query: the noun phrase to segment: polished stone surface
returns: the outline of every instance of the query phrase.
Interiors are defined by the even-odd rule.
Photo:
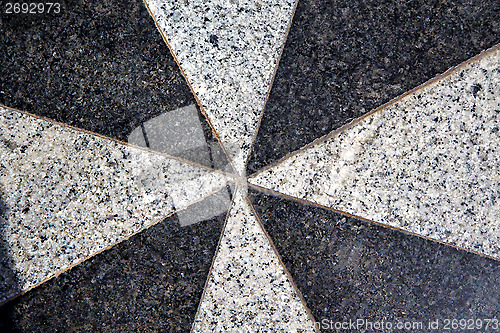
[[[147,4],[186,76],[226,149],[240,175],[244,175],[246,161],[265,101],[295,5],[295,0],[239,0],[235,1],[217,0],[164,1],[160,0],[146,0]]]
[[[278,197],[271,196],[251,189],[249,196],[260,218],[315,318],[323,332],[332,332],[334,323],[360,319],[367,321],[384,321],[394,323],[412,321],[425,323],[424,328],[411,330],[414,332],[444,331],[444,319],[488,319],[500,317],[500,261],[486,258],[441,244],[347,216],[325,209]],[[428,330],[428,322],[439,320],[441,330]],[[361,328],[351,331],[372,332]]]
[[[193,332],[295,332],[299,328],[304,332],[314,332],[314,325],[291,282],[258,221],[255,213],[249,203],[244,189],[239,188],[236,193],[232,207],[225,227],[225,231],[220,243],[193,328]]]
[[[363,118],[323,141],[319,142],[250,179],[251,183],[374,221],[382,223],[500,259],[500,134],[500,49],[496,48],[472,60],[447,76]]]
[[[247,169],[247,175],[252,173],[339,127],[398,96],[454,66],[476,55],[500,41],[500,27],[498,17],[500,3],[494,0],[480,1],[381,1],[367,0],[339,0],[333,1],[299,0],[294,19],[286,43]]]
[[[220,172],[190,164],[145,150],[123,145],[113,141],[52,123],[12,110],[0,108],[0,203],[2,207],[0,218],[1,253],[0,260],[0,275],[8,277],[0,279],[0,302],[49,278],[65,269],[143,229],[177,210],[186,207],[227,185],[228,177]]]
[[[8,2],[0,2],[0,103],[23,111],[8,110],[0,127],[0,295],[17,295],[0,306],[0,332],[214,332],[314,332],[312,310],[322,331],[339,320],[442,320],[434,332],[443,331],[444,318],[487,320],[500,314],[498,261],[377,224],[353,219],[315,207],[250,192],[257,213],[247,199],[246,169],[251,173],[395,97],[407,92],[409,102],[425,97],[410,89],[500,41],[498,13],[500,4],[494,1],[448,0],[388,2],[356,0],[118,0],[62,1],[60,14],[4,14]],[[412,164],[401,173],[414,174],[430,166],[441,172],[455,167],[465,179],[479,179],[465,201],[467,220],[459,216],[451,234],[434,214],[451,208],[426,180],[449,187],[452,195],[464,190],[459,178],[430,173],[409,179],[421,189],[411,205],[403,205],[412,189],[393,186],[398,192],[397,200],[383,207],[403,214],[431,214],[416,224],[422,234],[431,234],[493,250],[496,224],[474,215],[487,211],[496,221],[498,172],[494,114],[485,111],[498,97],[498,80],[485,67],[483,73],[467,72],[461,80],[466,90],[444,87],[428,105],[401,103],[393,110],[395,116],[378,124],[388,133],[367,126],[349,145],[328,147],[318,158],[266,178],[264,187],[302,191],[306,198],[324,198],[345,184],[344,203],[363,208],[380,209],[378,190],[391,185],[391,167],[383,164],[390,158],[397,163],[396,147],[408,146]],[[406,119],[405,108],[427,112],[456,111],[472,102],[473,117],[461,111],[454,117],[419,118],[419,127],[401,127],[422,134],[412,143],[386,126]],[[457,125],[468,144],[452,145],[453,135],[437,136],[459,160],[447,164],[427,158],[440,151],[420,150],[434,129],[447,133]],[[323,175],[332,175],[322,164],[334,154],[348,176],[330,189]],[[357,161],[361,167],[353,171],[346,164],[359,147],[357,140],[372,153]],[[428,209],[415,209],[418,198],[435,204]],[[44,279],[36,288],[23,289],[40,276]],[[363,176],[367,186],[348,182]],[[249,167],[245,163],[258,133]],[[48,117],[46,122],[26,112]],[[287,28],[293,25],[285,48]],[[97,133],[85,133],[66,124]],[[349,331],[374,331],[362,328]],[[266,107],[266,95],[272,90]]]
[[[29,112],[126,142],[131,134],[155,118],[166,114],[170,114],[170,121],[176,120],[180,123],[170,131],[164,146],[159,147],[154,141],[151,148],[189,159],[194,158],[191,150],[167,149],[177,145],[184,132],[202,131],[202,143],[197,142],[196,149],[210,151],[210,146],[215,144],[220,148],[205,117],[200,113],[193,94],[141,0],[95,1],[79,1],[62,1],[60,14],[4,14],[0,22],[0,64],[0,104]],[[196,112],[190,120],[176,117],[176,113],[186,107],[196,108]],[[196,160],[207,166],[212,166],[209,158]]]
[[[188,332],[191,327],[222,229],[226,213],[223,211],[218,215],[185,227],[181,226],[177,215],[169,217],[157,224],[108,250],[94,256],[77,266],[50,280],[0,308],[0,331],[7,332]],[[213,201],[218,198],[208,197]],[[226,212],[230,206],[225,205]]]

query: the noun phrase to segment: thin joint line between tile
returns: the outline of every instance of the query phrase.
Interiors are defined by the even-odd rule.
[[[178,66],[180,70],[182,76],[183,76],[197,103],[200,108],[201,112],[206,119],[211,129],[214,136],[218,141],[232,168],[236,173],[236,169],[232,159],[229,155],[217,132],[209,118],[202,104],[189,81],[182,68],[175,54],[173,49],[170,45],[166,36],[163,32],[158,23],[155,17],[147,4],[146,0],[142,0],[147,10],[154,22],[158,30],[169,50],[171,54]]]
[[[273,73],[270,79],[268,88],[262,109],[259,116],[258,122],[251,140],[249,145],[249,151],[244,164],[245,170],[251,155],[260,127],[263,117],[266,105],[267,104],[276,75],[284,50],[289,33],[291,28],[298,4],[299,0],[296,0],[289,20],[287,28],[285,32],[284,37],[282,41],[281,48],[278,54],[277,61],[274,67]]]
[[[191,326],[190,333],[193,333],[196,321],[201,310],[201,305],[206,294],[206,292],[217,256],[219,254],[222,240],[226,230],[226,228],[230,214],[234,206],[234,202],[237,194],[236,192],[239,190],[235,185],[235,190],[228,211],[227,211],[225,220],[218,241],[215,252],[212,259],[209,271],[208,272],[207,277],[205,281],[202,294],[195,314],[193,322]]]
[[[140,150],[156,155],[164,157],[204,169],[224,175],[229,178],[235,178],[235,175],[224,171],[212,168],[180,157],[169,155],[169,154],[152,150],[146,147],[139,146],[110,137],[94,132],[67,124],[42,116],[38,115],[25,111],[4,105],[0,103],[0,108],[4,108],[13,111],[38,119],[76,132],[85,134],[90,135],[94,137],[108,141],[114,142],[122,146],[136,149]]]
[[[363,217],[339,210],[310,201],[289,195],[270,189],[254,184],[248,183],[248,186],[256,190],[265,194],[301,203],[302,204],[308,205],[324,209],[347,216],[348,217],[359,219],[366,222],[371,223],[400,232],[413,236],[417,236],[426,240],[434,242],[461,250],[483,257],[495,260],[500,262],[500,258],[495,257],[449,243],[436,239],[431,238],[409,231],[396,227],[383,223],[379,222]]]
[[[142,232],[154,226],[177,213],[184,210],[197,203],[219,192],[228,185],[226,183],[225,185],[195,201],[172,212],[158,219],[149,225],[145,226],[133,233],[98,251],[57,272],[53,274],[53,275],[38,283],[1,302],[0,303],[0,307],[9,302],[23,295],[45,283],[57,277],[63,273],[98,255],[103,252],[110,249],[115,246],[129,239],[137,234]]]
[[[267,232],[257,212],[253,206],[250,199],[249,199],[248,195],[245,195],[245,199],[249,205],[249,206],[254,214],[258,224],[268,241],[281,266],[290,282],[292,286],[292,288],[297,294],[305,310],[306,310],[307,316],[311,321],[316,332],[320,333],[319,329],[316,324],[317,323],[312,313],[307,305],[305,300],[302,294],[295,283],[291,275],[288,270],[284,264],[280,255],[271,238]]]
[[[382,111],[394,104],[407,97],[417,93],[423,89],[434,84],[436,84],[463,69],[469,65],[480,60],[493,53],[500,50],[500,43],[481,52],[475,56],[455,66],[450,68],[441,74],[437,74],[435,77],[396,97],[367,113],[349,122],[327,134],[318,138],[306,145],[294,151],[289,153],[261,169],[248,176],[249,179],[257,177],[260,174],[272,168],[280,165],[289,159],[307,150],[325,142],[339,135],[345,131],[351,128],[366,118],[371,116],[375,113]]]

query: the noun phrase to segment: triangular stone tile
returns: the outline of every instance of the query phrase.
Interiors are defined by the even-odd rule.
[[[479,331],[486,322],[485,318],[498,318],[500,314],[500,261],[487,258],[442,244],[354,218],[326,209],[250,190],[249,196],[265,228],[282,257],[284,263],[304,297],[322,332],[405,332],[433,332],[444,331],[453,324],[455,333],[465,331],[464,322]]]
[[[0,331],[5,332],[139,332],[188,332],[191,327],[222,229],[230,202],[225,200],[220,201],[228,192],[224,190],[201,201],[199,205],[216,203],[221,209],[217,215],[205,216],[205,220],[196,219],[189,223],[183,223],[176,214],[116,245],[110,249],[96,255],[34,289],[0,307]],[[185,210],[191,210],[190,215],[197,211],[197,207],[190,206]]]
[[[300,0],[286,42],[247,167],[247,174],[254,173],[307,144],[401,95],[438,75],[500,42],[500,29],[498,23],[498,0],[468,1],[392,1],[338,0],[334,1]]]
[[[221,0],[170,1],[156,0],[146,0],[147,4],[199,100],[239,172],[243,173],[245,169],[244,165],[263,109],[266,97],[292,15],[295,4],[294,0],[225,1]]]
[[[470,61],[452,73],[359,120],[339,133],[300,152],[250,179],[251,183],[368,219],[386,224],[500,259],[500,207],[498,194],[500,189],[500,95],[498,89],[500,82],[500,52],[497,48]]]
[[[241,189],[239,189],[236,194],[204,293],[193,328],[193,332],[295,332],[298,328],[305,332],[314,332],[314,325],[267,238],[258,222],[254,213]]]
[[[0,104],[35,114],[119,140],[190,160],[214,168],[217,160],[223,158],[225,170],[229,163],[207,120],[201,113],[194,96],[144,4],[141,0],[91,0],[85,1],[56,3],[50,10],[47,4],[44,14],[5,14],[0,22],[0,46]]]
[[[224,174],[144,150],[123,145],[116,142],[78,131],[8,109],[0,108],[0,242],[2,255],[0,255],[0,302],[17,293],[30,288],[68,267],[144,228],[173,212],[205,197],[225,186],[228,180]]]

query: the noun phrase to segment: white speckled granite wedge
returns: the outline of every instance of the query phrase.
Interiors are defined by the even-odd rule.
[[[228,1],[223,0],[207,1],[174,1],[146,0],[150,10],[193,90],[230,156],[238,172],[243,175],[252,139],[255,136],[259,120],[284,41],[287,30],[291,20],[296,0]]]
[[[27,290],[67,268],[144,229],[177,210],[208,196],[226,185],[228,178],[222,173],[167,157],[79,131],[6,108],[0,108],[0,173],[1,223],[2,245],[10,255],[2,257],[0,268],[14,270],[18,287],[15,291],[7,280],[0,287],[0,302],[17,293]]]
[[[500,51],[496,49],[465,64],[448,76],[432,83],[362,118],[324,140],[284,160],[280,163],[252,177],[250,183],[417,234],[500,259],[500,112]]]
[[[315,332],[314,323],[289,278],[257,219],[256,214],[250,204],[244,191],[240,188],[236,193],[211,271],[193,328],[193,332],[297,332],[297,328],[304,332]]]

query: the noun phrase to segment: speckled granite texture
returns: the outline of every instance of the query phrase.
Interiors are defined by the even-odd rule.
[[[64,127],[12,110],[0,108],[0,177],[2,258],[0,268],[8,278],[0,280],[0,302],[19,291],[28,289],[66,268],[144,228],[178,209],[182,208],[224,187],[228,178],[220,173],[139,149],[125,146],[118,143]]]
[[[158,31],[142,0],[79,0],[75,1],[62,1],[60,14],[3,15],[5,1],[1,3],[2,18],[0,22],[0,64],[0,104],[26,111],[127,142],[131,133],[158,116],[171,113],[188,106],[196,107],[196,101],[186,81]],[[196,117],[207,142],[199,150],[209,150],[211,144],[220,147],[205,118],[198,110]],[[170,150],[169,154],[189,158],[198,157],[185,150]],[[176,145],[184,133],[181,129],[171,141],[171,145]],[[209,159],[200,159],[204,165],[211,166]],[[178,126],[185,128],[190,125],[182,123]]]
[[[314,332],[314,325],[304,307],[258,222],[245,194],[239,189],[236,194],[214,262],[193,328],[193,332],[295,332],[299,328],[305,332]]]
[[[368,321],[384,321],[392,323],[414,321],[422,321],[426,329],[407,330],[414,332],[444,332],[444,318],[475,319],[500,318],[500,262],[374,224],[345,216],[329,210],[259,193],[251,190],[250,198],[265,227],[323,332],[376,332],[377,330],[362,330],[363,326],[353,330],[334,330],[332,324],[362,318]],[[440,330],[428,330],[428,322],[440,319]],[[461,333],[467,330],[454,330]],[[379,330],[387,333],[391,330]]]
[[[249,175],[285,155],[302,147],[317,138],[368,112],[454,66],[474,56],[500,42],[500,27],[499,20],[500,2],[493,0],[474,1],[466,0],[453,1],[449,0],[389,1],[365,0],[299,0],[293,22],[280,62],[247,170]]]
[[[264,104],[265,100],[295,4],[295,0],[278,0],[236,1],[216,0],[174,1],[146,0],[150,9],[192,87],[235,165],[240,174],[244,174],[244,167]]]
[[[418,1],[326,0],[62,0],[60,14],[6,14],[8,3],[0,2],[0,220],[0,332],[332,332],[327,326],[354,320],[442,320],[435,332],[444,330],[443,319],[500,319],[499,222],[499,55],[493,53],[420,91],[409,90],[500,41],[499,1],[443,0]],[[354,218],[309,201],[344,210],[397,227]],[[380,106],[378,112],[335,133],[331,131]],[[307,149],[268,170],[262,168],[308,144]],[[408,94],[392,106],[382,104],[404,93]],[[262,172],[249,180],[267,189],[248,183],[247,172]],[[285,193],[305,199],[292,202]],[[246,187],[278,196],[268,197]],[[328,132],[331,136],[312,142]],[[348,331],[374,332],[363,328]]]
[[[414,93],[366,117],[340,133],[301,152],[251,179],[251,183],[365,218],[488,255],[500,258],[500,93],[500,51],[496,49],[473,61],[453,74]]]
[[[221,215],[184,227],[179,227],[179,221],[175,215],[168,218],[108,250],[95,256],[0,308],[0,331],[5,332],[188,332],[192,324],[221,231],[225,217],[224,211]]]

